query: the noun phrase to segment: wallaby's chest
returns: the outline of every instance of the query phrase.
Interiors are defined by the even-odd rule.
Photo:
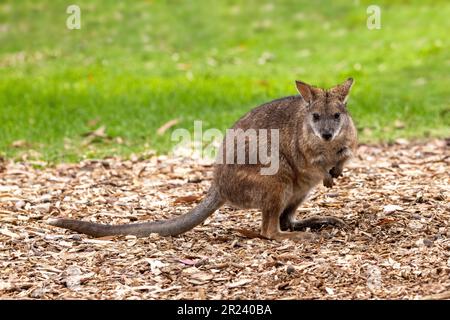
[[[339,161],[346,157],[348,152],[349,148],[345,142],[337,143],[330,146],[319,146],[311,150],[311,151],[307,157],[308,161],[308,167],[321,167],[319,168],[328,167],[332,167]]]

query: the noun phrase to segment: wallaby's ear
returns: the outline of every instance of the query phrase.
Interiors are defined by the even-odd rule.
[[[312,86],[301,81],[296,81],[296,86],[298,91],[302,97],[307,103],[311,103],[314,97],[317,89]]]
[[[335,87],[331,89],[331,92],[338,97],[341,102],[345,104],[348,100],[349,94],[354,82],[353,78],[348,78],[344,83],[340,84]]]

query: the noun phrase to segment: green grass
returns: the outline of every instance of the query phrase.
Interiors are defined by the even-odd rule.
[[[205,1],[139,1],[121,2],[109,1],[2,0],[0,4],[0,155],[17,159],[25,154],[52,162],[75,161],[81,158],[141,153],[148,149],[167,152],[176,144],[170,141],[171,130],[178,128],[192,129],[194,120],[202,120],[204,129],[213,127],[224,130],[248,110],[266,101],[295,93],[294,79],[298,79],[321,86],[331,86],[351,76],[356,80],[349,105],[363,141],[391,140],[399,137],[420,138],[431,136],[450,137],[449,75],[450,59],[448,31],[450,27],[450,1],[376,1],[382,9],[382,30],[368,30],[366,26],[366,8],[372,1]],[[68,30],[65,26],[67,5],[77,3],[82,9],[82,30]],[[105,126],[109,139],[97,139],[87,145],[82,135],[101,126]],[[156,135],[157,128],[175,117],[181,122],[161,136]],[[396,121],[404,122],[404,128],[395,125]]]

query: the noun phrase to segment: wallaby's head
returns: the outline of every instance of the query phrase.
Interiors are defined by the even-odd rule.
[[[305,124],[307,127],[308,131],[324,141],[331,141],[338,137],[343,130],[351,123],[351,119],[346,107],[348,96],[353,83],[353,79],[349,77],[345,82],[330,89],[323,89],[315,87],[300,81],[296,81],[297,88],[300,94],[307,103],[306,110]]]

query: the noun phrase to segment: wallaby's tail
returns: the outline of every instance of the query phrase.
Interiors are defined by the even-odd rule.
[[[220,197],[217,191],[212,187],[205,198],[193,210],[186,214],[175,218],[163,221],[136,223],[117,225],[102,224],[76,220],[72,219],[51,219],[47,221],[51,225],[72,230],[92,236],[99,237],[113,235],[134,235],[138,237],[144,237],[148,236],[152,233],[157,233],[163,236],[173,236],[181,234],[193,228],[201,223],[208,217],[221,207],[224,202]]]

